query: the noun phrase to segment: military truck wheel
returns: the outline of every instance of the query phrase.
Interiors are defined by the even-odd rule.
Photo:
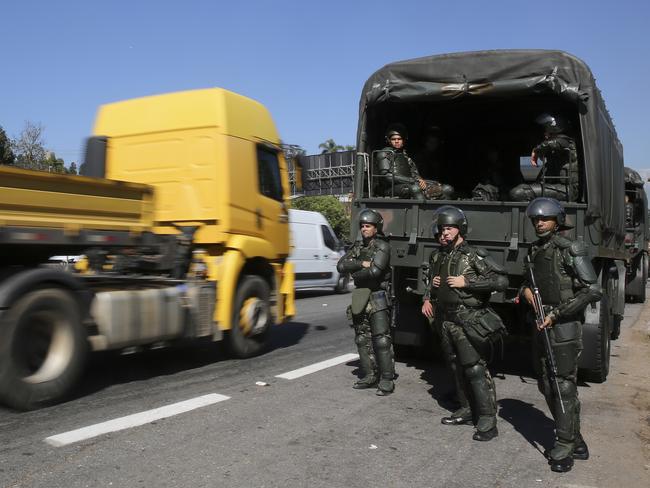
[[[239,283],[235,299],[235,304],[229,337],[229,344],[232,354],[239,358],[246,358],[259,354],[264,350],[272,322],[272,317],[270,303],[270,288],[266,281],[258,276],[247,275],[243,277]]]
[[[349,274],[345,273],[347,274],[341,274],[337,283],[337,284],[334,289],[335,293],[346,293],[348,290],[348,286],[350,278]]]
[[[49,288],[31,292],[23,296],[7,312],[0,324],[0,401],[11,407],[21,410],[27,410],[60,400],[67,394],[81,374],[88,348],[87,338],[81,324],[79,306],[69,292],[60,289]]]
[[[608,295],[603,295],[601,301],[596,305],[597,320],[585,322],[583,329],[583,350],[581,355],[579,364],[581,377],[586,381],[598,383],[604,382],[608,376],[610,363],[611,313]],[[592,313],[587,313],[588,321],[590,316],[595,316],[596,314]]]

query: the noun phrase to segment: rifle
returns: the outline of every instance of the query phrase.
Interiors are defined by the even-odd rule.
[[[397,325],[397,310],[398,306],[396,298],[395,287],[395,272],[393,267],[391,267],[391,278],[388,286],[389,286],[388,294],[390,299],[390,326],[394,329]]]
[[[563,403],[561,393],[557,379],[557,367],[551,345],[548,328],[544,327],[542,331],[544,335],[544,342],[546,353],[547,370],[550,382],[555,386],[556,393],[560,403],[562,413],[566,413]],[[533,270],[533,266],[529,255],[527,256],[528,268],[531,282],[536,322],[538,326],[542,324],[545,318],[543,305],[540,293],[535,281]]]

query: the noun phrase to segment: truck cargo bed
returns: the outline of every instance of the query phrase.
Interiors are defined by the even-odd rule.
[[[147,185],[101,179],[26,170],[3,166],[0,170],[0,229],[4,228],[5,232],[0,232],[0,242],[6,242],[11,237],[11,233],[6,232],[7,228],[44,229],[63,231],[67,235],[74,235],[88,230],[105,231],[127,231],[131,233],[138,233],[152,229],[153,222],[153,188]]]

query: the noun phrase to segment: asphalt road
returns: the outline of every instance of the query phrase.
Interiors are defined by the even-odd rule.
[[[352,390],[358,363],[353,359],[290,380],[276,376],[357,351],[343,311],[351,296],[312,292],[299,294],[297,320],[274,329],[271,351],[251,360],[229,360],[219,344],[125,356],[110,354],[95,356],[75,397],[66,403],[33,412],[21,413],[0,409],[0,487],[165,487],[364,487],[376,485],[390,487],[650,487],[650,379],[648,375],[650,306],[628,305],[621,338],[612,344],[612,369],[607,383],[580,385],[583,432],[591,451],[590,461],[577,461],[573,471],[562,475],[550,472],[541,452],[552,444],[552,423],[527,364],[525,350],[510,350],[511,359],[497,366],[496,380],[499,403],[499,437],[488,443],[472,441],[472,426],[446,427],[438,420],[448,412],[443,398],[450,385],[443,365],[419,360],[398,360],[397,392],[388,397],[377,397],[373,391]],[[145,412],[198,398],[215,403],[157,420],[139,420],[142,424],[56,447],[46,438]]]

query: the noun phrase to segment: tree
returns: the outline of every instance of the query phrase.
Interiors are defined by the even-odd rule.
[[[14,164],[15,160],[15,156],[12,150],[11,143],[10,139],[8,138],[4,130],[0,125],[0,164]]]
[[[337,236],[341,239],[348,241],[350,226],[350,219],[346,212],[345,207],[335,196],[307,196],[294,199],[292,205],[296,209],[314,211],[322,213],[328,221]]]
[[[336,143],[333,139],[329,139],[324,142],[320,144],[319,143],[319,148],[323,150],[322,151],[321,154],[330,153],[334,153],[340,151],[344,149],[344,147],[337,144]]]
[[[54,152],[47,152],[47,158],[45,162],[47,166],[47,171],[52,172],[58,173],[62,173],[66,172],[64,162],[62,158],[57,158]]]
[[[343,148],[347,151],[356,151],[356,146],[352,145],[347,145]]]
[[[69,174],[76,175],[78,174],[77,166],[75,162],[71,162],[71,163],[67,171]]]
[[[18,139],[14,140],[12,144],[14,150],[16,154],[16,161],[17,165],[30,169],[34,169],[47,170],[48,166],[46,162],[48,155],[44,145],[44,141],[43,137],[44,127],[40,124],[35,124],[27,121],[23,130]]]

